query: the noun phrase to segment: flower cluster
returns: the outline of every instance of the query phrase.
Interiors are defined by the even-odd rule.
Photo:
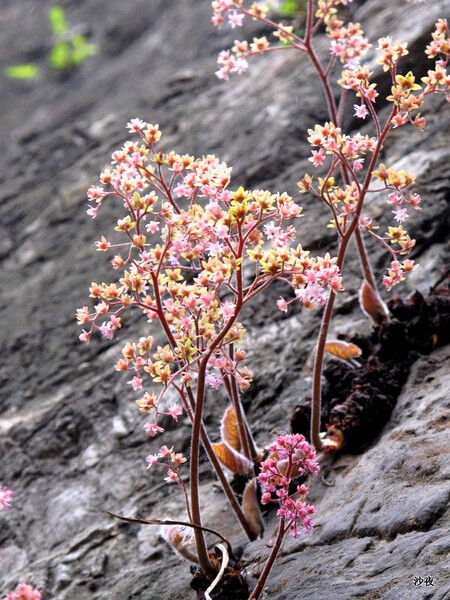
[[[337,18],[335,14],[332,14],[328,11],[329,18],[326,18],[326,32],[331,41],[330,46],[332,55],[338,57],[342,64],[347,68],[356,67],[367,52],[370,47],[368,40],[363,34],[360,24],[351,22],[345,25],[343,21]]]
[[[82,325],[90,325],[79,337],[87,343],[96,329],[106,339],[112,339],[122,324],[121,314],[128,307],[139,307],[149,322],[158,321],[169,343],[154,350],[152,336],[140,338],[137,343],[127,343],[115,368],[119,371],[129,371],[133,375],[128,384],[142,395],[137,401],[140,410],[147,413],[169,414],[176,420],[182,408],[173,402],[164,412],[160,407],[160,401],[170,385],[174,385],[184,404],[196,383],[202,358],[207,354],[206,385],[215,388],[221,386],[224,375],[232,373],[241,389],[246,389],[251,381],[251,372],[240,364],[246,355],[238,347],[231,358],[227,348],[240,342],[245,331],[238,318],[241,307],[276,279],[283,279],[293,288],[294,296],[308,307],[322,306],[328,294],[342,289],[339,269],[330,255],[314,258],[295,242],[296,228],[288,223],[301,215],[301,209],[288,194],[259,190],[229,189],[231,169],[211,154],[198,159],[192,156],[157,152],[155,146],[161,135],[158,127],[133,118],[127,127],[139,135],[139,142],[128,142],[112,155],[113,170],[107,169],[99,176],[103,186],[89,188],[87,197],[96,204],[87,210],[95,218],[102,203],[118,196],[127,214],[118,220],[115,230],[121,237],[116,244],[103,236],[96,244],[98,251],[119,251],[111,261],[114,268],[123,272],[115,283],[91,283],[89,296],[96,301],[93,312],[86,306],[77,310],[77,320]],[[156,421],[145,426],[149,434],[154,435],[162,431]],[[161,384],[163,389],[159,394],[146,390],[148,383]]]
[[[446,95],[447,101],[450,101],[450,75],[448,75],[446,69],[450,59],[450,36],[448,24],[446,19],[439,19],[435,26],[435,30],[432,35],[432,42],[427,46],[426,53],[431,60],[439,56],[439,58],[435,65],[434,70],[429,70],[426,77],[422,77],[422,82],[426,84],[424,93],[442,92]]]
[[[14,591],[7,592],[5,597],[0,600],[40,600],[42,596],[41,592],[26,583],[21,583],[17,585]]]
[[[255,20],[259,20],[272,27],[274,37],[278,39],[279,46],[271,45],[266,36],[254,37],[252,42],[236,40],[233,47],[229,50],[220,52],[218,58],[219,69],[215,75],[220,79],[228,80],[230,75],[234,73],[240,74],[248,69],[248,63],[245,57],[262,54],[269,51],[291,47],[303,48],[303,42],[293,31],[292,26],[273,22],[267,16],[269,9],[263,5],[253,1],[246,9],[244,0],[216,0],[211,3],[214,11],[212,19],[213,25],[218,26],[226,22],[232,28],[243,26],[243,19],[247,16]]]
[[[180,453],[175,453],[171,447],[170,449],[166,446],[162,446],[157,454],[151,454],[146,457],[146,461],[148,464],[147,469],[157,464],[167,467],[167,476],[164,480],[169,483],[173,482],[182,483],[182,479],[179,470],[179,466],[188,460]]]
[[[294,478],[318,473],[319,467],[314,449],[301,434],[287,434],[279,437],[269,448],[270,456],[261,463],[261,470],[258,479],[263,491],[261,503],[266,504],[273,502],[277,502],[279,506],[277,514],[286,522],[286,527],[294,538],[300,536],[299,522],[308,533],[312,528],[311,515],[315,513],[314,506],[306,504],[305,500],[308,490],[307,485],[297,485],[295,492],[290,493],[290,486]]]

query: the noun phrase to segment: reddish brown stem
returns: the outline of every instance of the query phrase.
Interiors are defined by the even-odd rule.
[[[278,531],[276,540],[262,572],[252,593],[250,596],[249,600],[258,600],[263,589],[269,574],[276,558],[281,548],[284,536],[286,532],[285,525],[285,520],[283,516],[280,519]]]

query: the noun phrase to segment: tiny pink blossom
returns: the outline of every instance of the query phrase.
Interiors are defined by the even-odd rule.
[[[221,386],[223,381],[221,377],[215,374],[207,373],[205,377],[205,382],[207,386],[212,388],[213,389],[217,389]]]
[[[86,209],[86,214],[92,218],[93,219],[95,219],[97,215],[98,210],[100,206],[100,205],[94,207],[89,205],[87,211]]]
[[[111,328],[115,330],[116,329],[121,328],[121,318],[116,316],[117,315],[112,315],[111,314],[110,323]]]
[[[235,314],[236,305],[227,301],[222,304],[221,309],[222,315],[224,319],[228,319],[234,316]]]
[[[353,161],[353,170],[356,172],[362,169],[363,167],[364,159],[362,158],[360,158]]]
[[[155,220],[153,220],[146,224],[146,231],[149,233],[153,234],[159,231],[159,222]]]
[[[140,389],[142,389],[142,380],[140,377],[136,376],[134,376],[132,380],[128,381],[127,383],[132,386],[133,390],[136,391]]]
[[[107,339],[112,340],[114,336],[114,330],[111,326],[110,322],[105,322],[100,326],[98,328],[102,336],[103,337]]]
[[[409,216],[406,208],[403,208],[399,206],[396,206],[394,210],[391,212],[394,214],[394,218],[397,222],[401,223],[405,221]]]
[[[164,431],[164,429],[159,426],[156,422],[152,423],[146,423],[144,424],[144,428],[148,434],[149,436],[153,437],[159,433],[165,432]]]
[[[149,454],[145,459],[148,464],[147,469],[151,467],[157,463],[158,461],[159,456],[157,454],[151,455],[153,454]]]
[[[182,415],[183,412],[182,407],[175,403],[173,403],[169,405],[167,410],[168,410],[169,415],[176,421],[178,421],[178,416]]]
[[[288,309],[288,305],[287,301],[283,298],[281,297],[277,302],[277,306],[280,311],[287,313]]]
[[[90,333],[84,330],[83,330],[81,334],[79,336],[79,340],[82,342],[86,342],[84,343],[88,344],[90,340]]]
[[[131,119],[127,126],[130,132],[139,132],[146,127],[146,123],[138,118],[133,118],[135,119]]]
[[[326,157],[322,148],[321,147],[318,151],[312,150],[312,157],[308,158],[308,161],[312,162],[315,167],[317,167],[321,166],[324,162],[326,158]]]
[[[242,26],[243,22],[244,15],[240,14],[236,11],[229,11],[228,14],[228,20],[229,24],[232,29]]]
[[[355,104],[354,107],[355,111],[354,115],[359,118],[364,119],[368,116],[368,112],[367,108],[365,104],[360,104],[362,105]]]
[[[167,477],[164,478],[164,481],[171,483],[176,482],[178,478],[178,476],[176,472],[169,468],[167,472]]]

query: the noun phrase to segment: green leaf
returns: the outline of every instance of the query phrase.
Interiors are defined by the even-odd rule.
[[[27,64],[14,65],[8,67],[4,69],[5,74],[8,78],[15,79],[23,79],[21,80],[31,79],[37,76],[39,72],[39,69],[37,65],[33,63],[29,63]]]
[[[54,6],[49,9],[48,16],[51,23],[53,35],[55,36],[59,36],[63,34],[67,31],[67,25],[65,17],[65,13],[64,9],[60,6]]]
[[[48,55],[48,60],[50,65],[54,68],[58,70],[63,70],[69,68],[72,64],[71,56],[72,54],[71,50],[69,46],[66,42],[58,42],[51,50]]]
[[[84,63],[84,61],[90,56],[94,56],[97,52],[97,48],[95,44],[89,44],[84,36],[80,34],[72,36],[71,42],[72,46],[71,57],[71,61],[74,66],[78,66]]]

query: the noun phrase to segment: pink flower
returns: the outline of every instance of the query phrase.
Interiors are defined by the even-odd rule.
[[[231,28],[239,27],[242,26],[244,15],[240,14],[236,11],[229,11],[228,14],[228,21],[230,25]]]
[[[182,415],[183,412],[182,407],[175,403],[173,403],[169,405],[167,410],[168,410],[169,415],[176,421],[178,421],[178,416]]]
[[[151,467],[157,463],[158,461],[159,456],[156,454],[152,455],[150,454],[145,459],[148,464],[147,469]]]
[[[142,380],[140,377],[136,376],[134,376],[132,380],[128,381],[127,383],[132,386],[133,390],[136,391],[140,389],[142,389]]]
[[[130,132],[139,132],[145,128],[146,127],[146,123],[138,118],[133,118],[135,119],[131,119],[127,126]]]
[[[114,335],[114,330],[111,326],[111,322],[105,322],[100,326],[98,328],[102,336],[103,337],[110,340],[113,339]]]
[[[207,373],[205,377],[205,382],[207,386],[212,388],[213,389],[217,389],[221,386],[223,381],[221,377],[215,374]]]
[[[110,320],[110,324],[111,328],[115,330],[116,329],[121,328],[121,318],[116,316],[117,315],[111,315]]]
[[[221,309],[222,315],[224,319],[228,319],[234,316],[235,314],[236,305],[227,301],[222,304]]]
[[[152,423],[146,423],[144,424],[144,428],[148,434],[149,436],[153,437],[159,433],[165,432],[164,431],[164,429],[159,426],[156,422]]]
[[[277,302],[277,306],[280,311],[287,313],[288,309],[288,304],[285,299],[281,297]]]
[[[100,205],[93,207],[89,205],[87,211],[86,209],[86,214],[92,218],[95,219],[97,215],[98,210],[100,206]]]
[[[88,344],[90,340],[90,333],[83,330],[81,334],[79,336],[79,340],[82,342],[86,342],[84,343]]]
[[[326,158],[322,148],[321,147],[318,151],[312,150],[312,155],[314,155],[307,160],[311,162],[313,163],[313,164],[316,168],[322,165],[324,162]]]
[[[10,502],[13,492],[11,489],[2,486],[1,488],[0,486],[0,511],[5,509],[10,508],[11,504],[11,502]]]
[[[364,119],[368,116],[368,111],[365,104],[357,105],[356,103],[354,106],[355,111],[354,115],[359,118]]]
[[[164,481],[171,483],[176,482],[178,478],[178,476],[176,472],[169,468],[167,472],[167,477],[164,478]]]
[[[146,229],[149,233],[153,234],[159,231],[159,222],[154,220],[153,220],[146,224]]]
[[[394,218],[397,222],[401,223],[405,221],[409,216],[406,208],[403,208],[399,206],[396,206],[394,210],[391,212],[394,214]]]
[[[364,159],[362,158],[360,158],[353,161],[353,170],[356,172],[362,169],[363,167]]]

